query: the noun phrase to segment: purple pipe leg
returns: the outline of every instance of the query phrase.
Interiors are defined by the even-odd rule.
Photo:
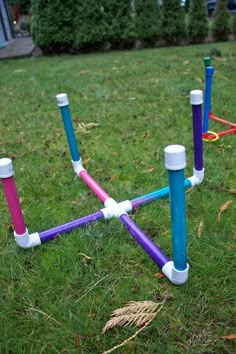
[[[202,101],[203,103],[202,95],[202,91],[198,90],[194,90],[190,92],[190,101],[192,105],[192,111],[193,127],[193,131],[194,153],[194,164],[195,170],[200,171],[204,170],[203,169],[203,152],[202,131]]]
[[[123,214],[119,218],[129,232],[142,247],[158,265],[161,269],[166,263],[170,261],[170,260],[153,241],[151,241],[148,237],[130,218],[127,214]]]
[[[101,210],[97,212],[89,215],[61,225],[39,233],[39,236],[42,243],[46,242],[60,235],[61,234],[69,232],[77,228],[83,227],[92,222],[94,222],[104,217],[104,216]]]

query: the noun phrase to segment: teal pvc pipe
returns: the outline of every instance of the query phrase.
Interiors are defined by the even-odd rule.
[[[185,270],[187,267],[187,248],[186,225],[185,195],[184,176],[184,169],[179,170],[168,170],[168,174],[170,193],[171,224],[172,234],[173,260],[175,269],[181,271]]]
[[[72,123],[71,115],[70,114],[69,107],[67,106],[62,106],[64,107],[60,107],[62,117],[66,133],[69,146],[71,155],[73,161],[76,162],[80,160],[80,156],[76,141],[76,140]]]
[[[161,199],[165,197],[169,196],[169,186],[144,195],[131,200],[130,202],[131,202],[133,208],[138,207],[144,204],[149,203],[157,199]],[[184,182],[184,188],[187,189],[192,187],[192,184],[190,180],[188,179],[187,178]]]

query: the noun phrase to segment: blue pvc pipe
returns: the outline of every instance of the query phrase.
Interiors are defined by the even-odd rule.
[[[76,162],[80,160],[80,156],[76,141],[70,113],[69,108],[69,106],[68,105],[66,106],[60,107],[62,117],[66,133],[69,146],[71,155],[73,161]]]
[[[133,208],[141,206],[141,205],[149,203],[157,199],[161,199],[168,196],[169,194],[169,187],[165,187],[163,188],[155,191],[136,198],[131,200],[130,202],[131,202]],[[187,179],[184,182],[184,188],[187,189],[191,188],[192,186],[191,180]]]
[[[211,98],[212,84],[212,80],[214,73],[214,69],[212,66],[208,66],[207,68],[206,66],[205,73],[206,78],[205,87],[204,111],[203,128],[203,133],[207,133],[208,132],[209,120],[209,113],[211,109]]]
[[[169,185],[170,191],[170,198],[171,220],[172,238],[173,256],[174,268],[177,270],[182,271],[187,268],[187,248],[186,225],[185,197],[184,176],[184,169],[179,170],[168,170]]]

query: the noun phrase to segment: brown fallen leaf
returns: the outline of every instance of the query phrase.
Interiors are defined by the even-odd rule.
[[[160,279],[164,277],[164,274],[162,273],[157,273],[153,275],[155,276],[153,277]]]
[[[204,224],[203,220],[201,220],[198,228],[198,237],[201,238],[203,230]]]
[[[220,338],[231,340],[236,340],[236,334],[231,334],[229,335],[223,336]]]
[[[75,335],[75,340],[77,349],[80,349],[80,340],[78,332],[76,332]]]
[[[224,190],[233,194],[236,194],[236,189],[224,189]]]
[[[229,200],[223,204],[220,208],[220,211],[218,215],[217,221],[219,222],[221,220],[221,216],[222,212],[226,210],[233,202],[232,200]]]
[[[153,167],[147,170],[143,171],[143,173],[149,173],[153,172],[155,168]]]

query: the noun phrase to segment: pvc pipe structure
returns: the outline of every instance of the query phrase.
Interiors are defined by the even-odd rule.
[[[214,73],[214,68],[211,66],[206,66],[205,71],[206,80],[205,87],[205,97],[204,102],[205,100],[204,109],[203,130],[203,134],[205,134],[208,132],[209,122],[209,115],[211,108],[211,99],[212,81]]]
[[[201,115],[202,91],[196,90],[190,92],[190,101],[192,105],[193,119],[195,162],[193,176],[184,181],[184,168],[186,164],[185,153],[185,148],[180,145],[174,145],[168,146],[165,150],[165,165],[168,170],[169,186],[134,199],[130,201],[128,200],[118,203],[109,196],[102,188],[87,172],[83,167],[76,141],[69,109],[69,102],[66,94],[61,94],[57,95],[57,101],[60,108],[70,150],[72,159],[72,163],[75,173],[82,179],[104,204],[105,208],[92,214],[80,218],[39,233],[29,234],[25,226],[13,176],[13,167],[10,159],[0,159],[0,174],[13,223],[15,231],[15,238],[19,246],[26,248],[37,246],[73,229],[85,226],[102,218],[108,219],[115,216],[125,227],[128,231],[159,266],[171,282],[179,285],[184,283],[188,276],[186,229],[185,196],[185,189],[192,187],[202,182],[203,176],[203,159],[201,133]],[[142,205],[170,195],[170,200],[172,224],[173,256],[172,262],[163,252],[135,223],[127,214],[131,210]]]
[[[203,152],[202,131],[202,112],[203,94],[201,90],[192,90],[190,93],[190,102],[192,106],[193,131],[194,153],[194,169],[197,171],[203,171]]]

